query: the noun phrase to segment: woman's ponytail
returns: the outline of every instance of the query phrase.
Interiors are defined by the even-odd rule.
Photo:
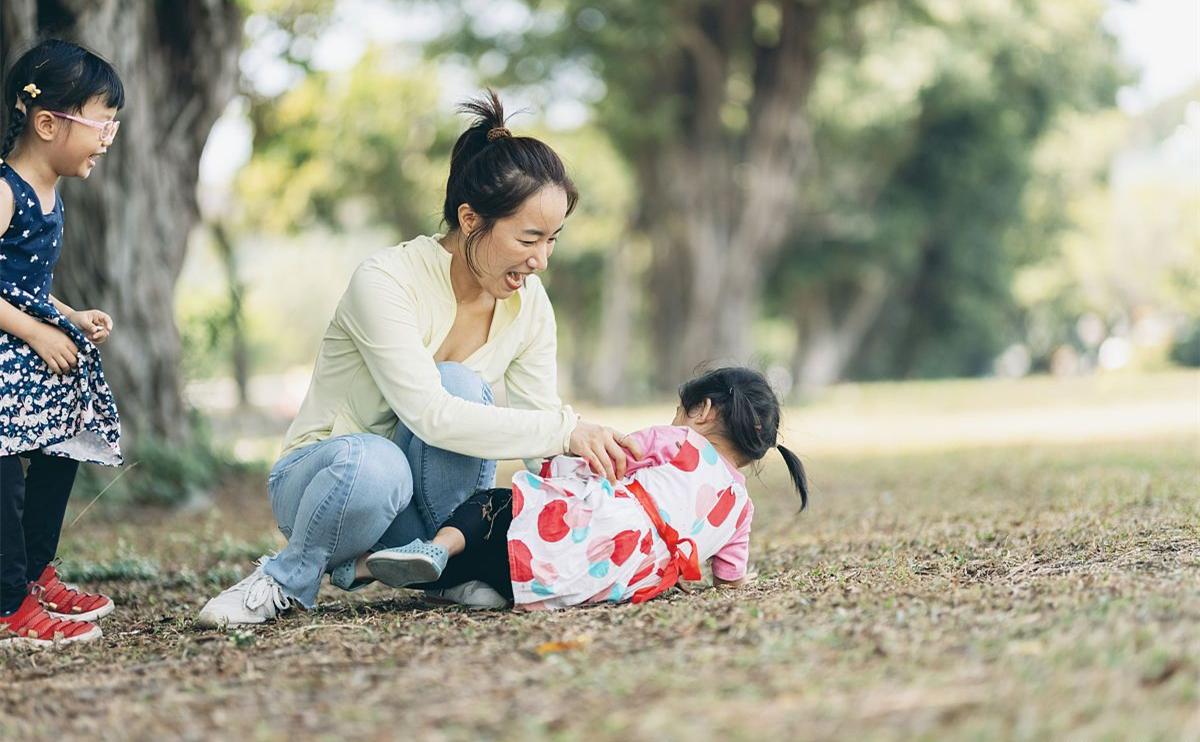
[[[491,230],[497,220],[514,214],[528,198],[546,186],[558,186],[567,195],[567,215],[573,211],[578,200],[578,191],[568,175],[561,159],[550,147],[536,138],[514,135],[507,127],[503,104],[495,91],[488,89],[483,96],[465,102],[458,110],[473,117],[469,127],[459,136],[453,148],[443,207],[443,219],[450,232],[461,229],[458,212],[462,205],[467,204],[479,218],[478,226],[465,237],[464,247],[466,262],[478,276],[480,270],[476,260],[476,250],[481,241]]]

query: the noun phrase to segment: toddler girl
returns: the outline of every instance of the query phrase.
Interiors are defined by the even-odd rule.
[[[56,188],[60,177],[87,178],[113,141],[119,125],[114,116],[124,103],[123,85],[112,65],[80,46],[50,39],[29,50],[12,66],[3,95],[8,121],[0,142],[0,198],[0,644],[20,643],[38,645],[91,640],[100,636],[100,628],[91,622],[114,609],[109,597],[81,592],[60,582],[53,563],[68,499],[80,461],[114,465],[121,463],[118,413],[101,368],[97,346],[106,340],[114,327],[110,316],[100,310],[75,310],[50,294],[53,271],[62,250],[64,208]]]

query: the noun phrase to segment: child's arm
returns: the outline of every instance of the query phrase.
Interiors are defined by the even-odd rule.
[[[739,587],[753,580],[757,575],[748,569],[750,532],[754,509],[751,501],[747,499],[744,507],[737,520],[734,532],[729,541],[714,554],[710,562],[715,586],[723,586]]]
[[[91,309],[87,310],[76,310],[50,294],[51,302],[67,319],[82,330],[92,342],[98,345],[105,342],[113,329],[113,321],[108,314],[100,310]]]
[[[42,358],[53,373],[61,375],[77,365],[77,347],[67,334],[52,325],[40,321],[21,311],[5,300],[0,299],[0,329],[23,340]]]
[[[627,476],[642,468],[666,464],[675,456],[686,437],[687,429],[673,426],[654,426],[630,433],[628,437],[639,446],[643,454],[639,457],[630,457],[627,467]]]

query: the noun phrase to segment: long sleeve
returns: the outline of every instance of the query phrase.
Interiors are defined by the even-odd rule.
[[[335,315],[335,321],[352,340],[374,382],[397,417],[421,439],[430,445],[471,456],[493,459],[528,458],[556,455],[565,451],[577,418],[569,407],[552,408],[550,396],[537,397],[546,407],[530,410],[486,406],[455,397],[444,390],[432,353],[424,346],[417,321],[417,301],[410,291],[378,265],[367,261],[355,273]],[[533,370],[520,377],[525,400],[529,398]],[[549,378],[548,387],[553,388],[554,377]]]
[[[712,558],[711,562],[713,575],[719,579],[731,582],[740,579],[745,576],[748,567],[749,551],[749,540],[754,509],[751,501],[747,499],[746,504],[738,519],[734,533],[731,538]]]
[[[536,329],[532,339],[511,362],[505,374],[505,386],[510,406],[516,409],[533,410],[560,410],[563,406],[557,390],[557,329],[552,307],[547,303],[533,307],[537,314],[533,321]],[[528,470],[537,471],[542,460],[538,458],[528,458],[525,463]],[[569,432],[568,440],[563,442],[563,451],[569,449]]]
[[[686,439],[688,431],[687,427],[671,426],[654,426],[630,433],[631,438],[639,444],[643,452],[643,456],[639,459],[630,461],[627,470],[627,476],[632,474],[641,469],[669,463],[678,452],[682,443]]]

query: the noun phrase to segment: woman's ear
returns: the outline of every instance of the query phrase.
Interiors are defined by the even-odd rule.
[[[471,208],[469,204],[464,203],[459,205],[457,210],[459,227],[464,236],[468,235],[478,227],[481,220],[478,214]]]
[[[698,407],[695,421],[700,424],[706,424],[715,418],[715,408],[711,399],[706,397]]]

